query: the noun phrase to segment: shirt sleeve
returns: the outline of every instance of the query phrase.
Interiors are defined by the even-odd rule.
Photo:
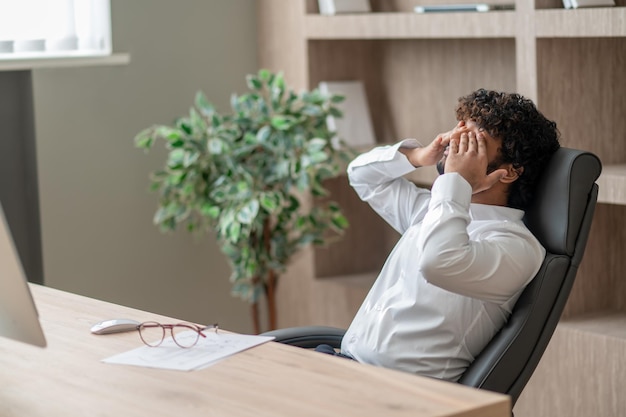
[[[378,147],[355,158],[349,165],[347,171],[350,183],[361,199],[366,202],[387,222],[398,232],[403,233],[412,223],[425,214],[430,194],[429,190],[419,188],[413,183],[402,177],[416,169],[408,160],[404,154],[397,150],[401,147],[411,148],[422,147],[416,139],[407,139],[394,145]]]
[[[428,211],[423,220],[418,241],[418,249],[421,254],[419,262],[420,272],[429,283],[452,292],[493,303],[502,304],[506,302],[528,283],[537,272],[545,255],[545,250],[527,228],[519,222],[504,220],[500,226],[491,221],[484,223],[484,227],[478,225],[471,235],[475,237],[471,240],[468,233],[468,226],[470,222],[469,208],[471,199],[471,187],[458,173],[449,173],[439,177],[433,185]]]

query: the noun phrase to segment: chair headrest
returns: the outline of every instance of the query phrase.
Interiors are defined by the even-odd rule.
[[[528,227],[550,253],[573,256],[579,229],[586,209],[590,190],[600,174],[602,169],[600,159],[590,152],[562,147],[556,151],[542,175],[538,184],[533,202],[526,212],[524,221]]]

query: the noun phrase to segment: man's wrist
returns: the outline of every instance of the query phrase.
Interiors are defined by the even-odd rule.
[[[413,138],[408,138],[396,143],[394,147],[396,151],[403,154],[406,158],[409,163],[415,167],[421,166],[419,163],[419,156],[416,160],[415,152],[423,148],[423,146],[420,142]]]

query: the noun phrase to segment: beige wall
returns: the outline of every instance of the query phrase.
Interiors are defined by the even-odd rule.
[[[113,48],[115,52],[129,52],[131,57],[130,65],[36,70],[33,75],[45,281],[46,285],[187,320],[208,323],[218,321],[223,327],[242,332],[251,331],[247,304],[230,296],[230,269],[211,236],[200,241],[184,231],[171,235],[161,234],[151,222],[158,195],[148,192],[148,173],[163,166],[165,151],[146,153],[134,148],[132,139],[140,130],[154,123],[168,123],[187,112],[197,90],[201,88],[220,110],[227,110],[231,92],[242,92],[245,87],[245,74],[257,71],[255,0],[112,0]]]

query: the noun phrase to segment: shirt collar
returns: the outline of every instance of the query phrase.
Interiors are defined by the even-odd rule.
[[[471,203],[470,206],[470,217],[474,220],[486,220],[519,221],[524,217],[525,211],[503,206],[480,204]]]

